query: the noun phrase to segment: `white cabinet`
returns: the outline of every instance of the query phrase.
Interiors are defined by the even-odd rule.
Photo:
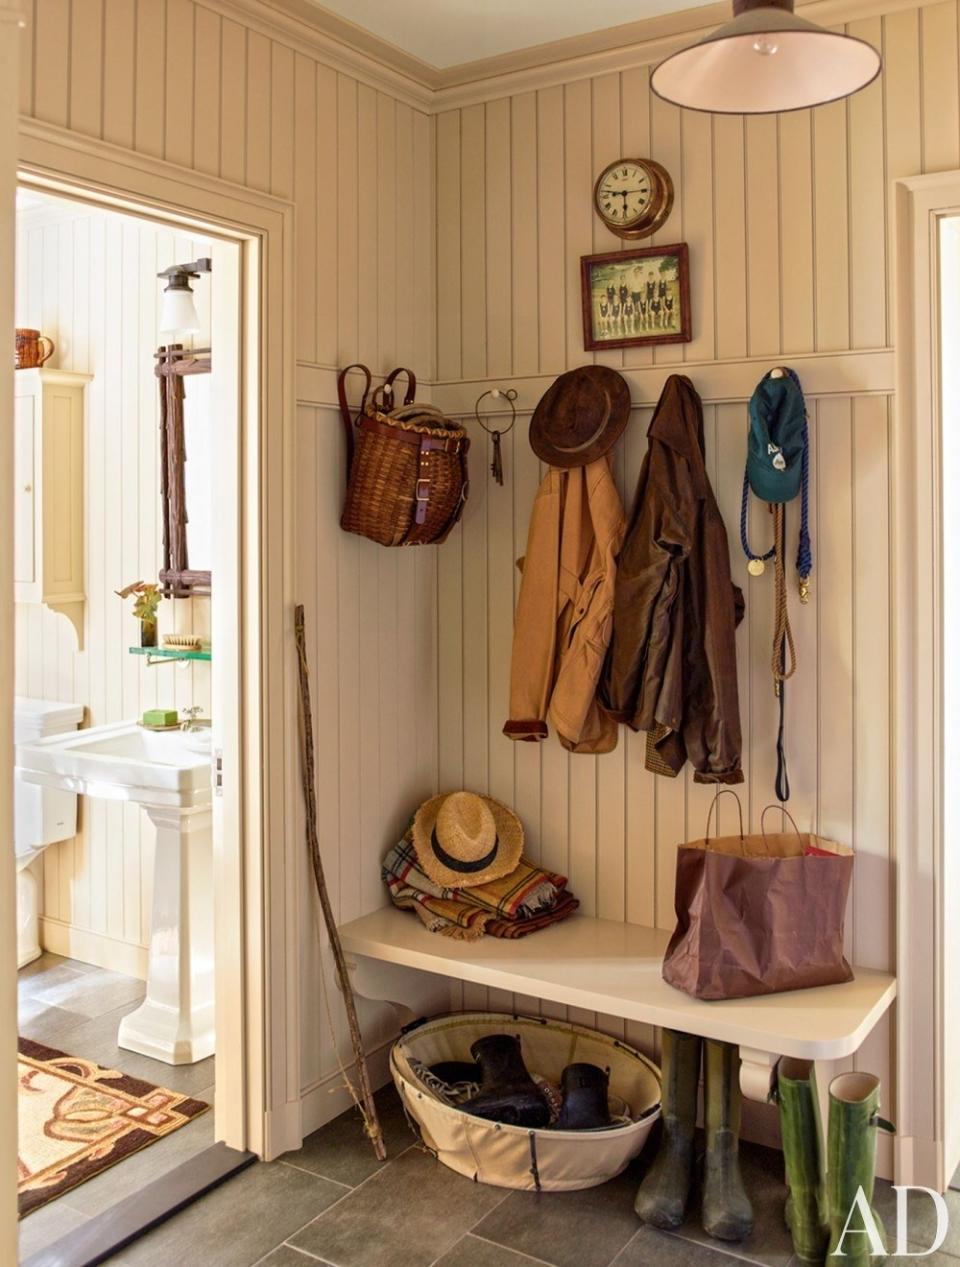
[[[85,391],[90,375],[40,368],[15,372],[15,601],[44,604],[68,617],[76,628],[79,648],[83,649],[85,585],[84,578],[84,429]]]

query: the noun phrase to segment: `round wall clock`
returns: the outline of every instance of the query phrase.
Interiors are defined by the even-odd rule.
[[[638,239],[652,234],[666,221],[673,204],[674,192],[671,178],[664,167],[651,159],[623,158],[609,165],[598,177],[594,189],[594,201],[596,212],[612,232],[625,239]]]

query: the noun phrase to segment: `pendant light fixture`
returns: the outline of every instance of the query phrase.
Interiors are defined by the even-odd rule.
[[[212,260],[204,257],[191,263],[173,265],[159,273],[158,277],[168,279],[162,295],[159,326],[161,335],[179,334],[184,335],[200,332],[201,326],[194,302],[190,281],[212,270]]]
[[[868,85],[880,73],[881,55],[865,40],[830,31],[794,14],[793,0],[734,0],[734,18],[697,43],[668,57],[655,68],[651,80],[652,89],[661,99],[689,109],[726,114],[778,113],[811,107],[846,97]]]

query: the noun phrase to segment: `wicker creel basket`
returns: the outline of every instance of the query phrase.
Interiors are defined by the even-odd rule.
[[[395,370],[368,402],[370,375],[365,366],[351,366],[364,372],[367,384],[356,425],[346,402],[345,369],[339,379],[340,404],[348,437],[348,477],[346,498],[341,523],[343,529],[369,538],[385,546],[428,544],[442,542],[460,517],[468,489],[467,456],[470,441],[463,427],[449,420],[433,407],[413,402],[416,380],[409,371]],[[407,373],[408,383],[404,404],[392,410],[393,384],[400,373]]]

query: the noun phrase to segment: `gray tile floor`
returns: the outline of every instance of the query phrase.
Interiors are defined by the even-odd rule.
[[[139,1004],[145,990],[143,981],[46,953],[18,973],[19,1001],[18,1005],[19,1033],[26,1038],[190,1095],[213,1104],[214,1058],[188,1066],[175,1067],[121,1049],[115,1045],[120,1018]],[[85,1221],[208,1147],[213,1141],[213,1112],[209,1113],[28,1215],[20,1224],[20,1255],[23,1259],[75,1229]]]
[[[742,1150],[745,1179],[755,1207],[756,1229],[750,1240],[739,1246],[721,1246],[703,1236],[696,1207],[678,1234],[664,1234],[640,1225],[632,1212],[634,1192],[648,1160],[642,1156],[622,1176],[599,1188],[572,1193],[539,1195],[479,1186],[436,1163],[414,1141],[392,1088],[377,1093],[390,1158],[381,1166],[374,1159],[353,1110],[309,1137],[301,1149],[269,1164],[255,1164],[108,1261],[111,1267],[318,1267],[607,1267],[735,1267],[743,1262],[771,1267],[798,1267],[781,1215],[785,1195],[780,1154],[746,1144]],[[921,1259],[888,1259],[890,1263],[923,1262],[932,1267],[960,1267],[960,1192],[949,1192],[948,1201],[955,1227],[942,1253]],[[930,1224],[930,1211],[918,1205],[910,1232],[921,1249]],[[878,1184],[877,1205],[892,1228],[894,1196],[888,1184]]]

